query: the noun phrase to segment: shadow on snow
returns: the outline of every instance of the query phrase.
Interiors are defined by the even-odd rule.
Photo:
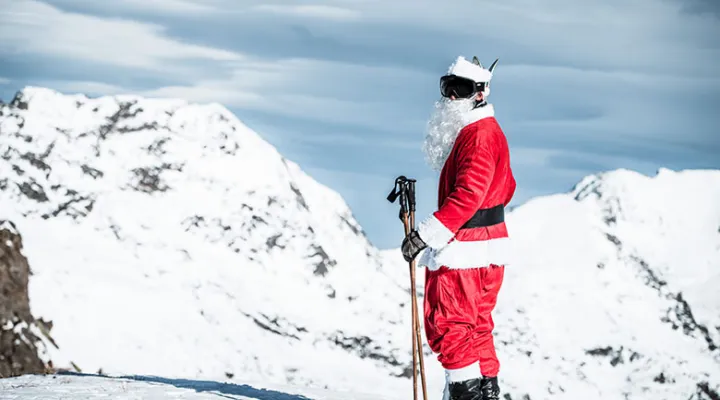
[[[137,375],[123,376],[109,376],[92,374],[69,372],[62,372],[57,375],[68,375],[94,377],[98,377],[108,379],[126,379],[144,382],[157,383],[175,386],[176,388],[191,389],[200,392],[209,392],[218,396],[232,399],[236,398],[230,396],[242,396],[258,400],[312,400],[304,396],[286,393],[265,389],[258,389],[248,385],[243,385],[228,383],[187,379],[175,379],[152,376],[141,376]]]

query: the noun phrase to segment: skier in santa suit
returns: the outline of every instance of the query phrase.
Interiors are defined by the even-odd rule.
[[[409,262],[420,255],[418,267],[427,267],[424,306],[425,330],[429,344],[445,370],[446,384],[444,398],[452,400],[495,400],[500,396],[497,379],[499,367],[492,334],[494,323],[491,315],[503,280],[505,266],[509,263],[508,233],[504,220],[504,210],[514,194],[516,184],[511,170],[507,140],[495,117],[493,105],[487,102],[490,82],[497,60],[487,69],[474,57],[472,62],[460,56],[440,80],[442,100],[438,102],[429,124],[424,149],[428,161],[433,168],[440,171],[437,209],[403,240],[402,249],[403,257]]]

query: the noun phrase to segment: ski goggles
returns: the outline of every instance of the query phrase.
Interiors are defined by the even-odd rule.
[[[447,75],[440,78],[440,92],[443,97],[449,98],[453,96],[456,98],[469,98],[479,92],[483,91],[485,87],[485,82],[481,82],[479,83],[467,78],[462,77],[455,75]]]

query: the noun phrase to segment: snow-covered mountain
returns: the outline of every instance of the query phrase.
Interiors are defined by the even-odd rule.
[[[720,391],[720,210],[720,171],[673,171],[662,169],[653,178],[625,170],[585,177],[570,193],[534,199],[511,213],[509,223],[518,246],[518,261],[509,271],[497,315],[502,325],[497,334],[505,359],[507,384],[517,393],[529,393],[534,400],[540,398],[717,399]]]
[[[0,208],[3,218],[14,221],[24,237],[26,252],[34,274],[29,282],[33,314],[54,321],[53,336],[61,349],[51,356],[56,366],[75,364],[85,372],[156,374],[198,377],[233,377],[367,390],[367,382],[380,381],[406,387],[406,379],[389,379],[407,374],[409,351],[409,293],[387,276],[378,250],[371,245],[340,195],[314,181],[221,106],[123,96],[89,99],[81,95],[66,96],[47,89],[30,87],[0,108]]]
[[[62,95],[43,88],[27,88],[0,110],[0,218],[14,221],[23,236],[31,268],[30,301],[34,316],[53,321],[52,335],[60,348],[51,355],[56,366],[75,362],[83,371],[217,380],[324,387],[391,399],[406,399],[412,386],[407,377],[410,354],[407,268],[397,249],[381,251],[370,245],[341,196],[314,181],[221,106],[124,96],[95,98]],[[720,394],[720,171],[661,171],[652,178],[625,169],[586,177],[571,192],[537,198],[514,209],[507,217],[518,259],[507,270],[495,317],[504,399],[671,399],[716,400]],[[444,379],[433,355],[426,356],[430,392],[437,398]]]

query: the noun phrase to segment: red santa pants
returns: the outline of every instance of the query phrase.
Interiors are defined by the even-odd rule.
[[[483,376],[491,377],[498,375],[499,367],[492,334],[494,324],[491,314],[496,304],[498,293],[501,287],[504,275],[504,266],[491,265],[485,268],[463,269],[451,269],[443,267],[435,271],[426,270],[425,296],[424,301],[425,331],[431,348],[438,355],[438,359],[449,374],[450,380],[457,381]]]

